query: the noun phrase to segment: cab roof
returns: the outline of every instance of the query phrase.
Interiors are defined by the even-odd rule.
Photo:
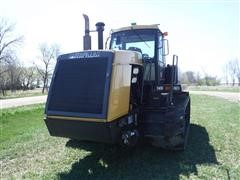
[[[118,32],[129,30],[136,29],[155,29],[159,30],[159,29],[158,25],[160,24],[154,24],[152,25],[133,25],[129,26],[116,29],[112,29],[112,31],[113,33]]]

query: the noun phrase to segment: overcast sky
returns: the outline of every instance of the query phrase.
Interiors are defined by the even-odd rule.
[[[221,76],[224,63],[229,60],[240,56],[240,5],[239,0],[222,0],[174,1],[170,0],[166,1],[156,0],[110,0],[106,1],[102,0],[95,1],[87,0],[41,0],[37,1],[29,0],[0,0],[0,16],[6,18],[11,22],[16,23],[16,33],[20,35],[24,35],[24,43],[18,52],[20,61],[27,65],[31,64],[37,58],[39,44],[44,42],[51,43],[59,43],[62,53],[74,52],[82,50],[83,46],[82,39],[84,32],[84,21],[82,14],[84,13],[89,15],[91,29],[95,30],[95,23],[102,20],[106,25],[104,33],[105,38],[108,36],[110,29],[129,25],[133,22],[140,24],[160,24],[160,28],[163,32],[168,31],[168,36],[170,48],[170,54],[167,58],[170,63],[173,54],[178,54],[181,71],[191,70],[201,72],[206,71],[208,74]],[[97,49],[96,35],[92,34],[93,48]]]

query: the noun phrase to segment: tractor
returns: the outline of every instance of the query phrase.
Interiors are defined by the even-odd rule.
[[[98,34],[98,50],[91,50],[91,40],[88,15],[84,15],[85,23],[85,34],[83,38],[83,51],[76,52],[60,55],[57,60],[50,87],[45,109],[45,115],[44,120],[49,131],[50,135],[78,140],[90,141],[103,143],[118,144],[127,147],[133,147],[142,141],[147,142],[151,145],[162,148],[172,150],[183,150],[186,148],[188,133],[190,125],[190,98],[189,93],[182,90],[182,87],[178,79],[178,56],[173,54],[172,64],[166,64],[166,57],[169,53],[168,41],[165,37],[169,34],[160,30],[158,24],[148,25],[138,25],[134,23],[129,26],[111,30],[110,37],[105,45],[109,44],[108,48],[103,49],[103,33],[105,24],[101,22],[96,23],[96,30]]]

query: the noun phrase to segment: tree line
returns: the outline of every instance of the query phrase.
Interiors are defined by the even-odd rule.
[[[220,83],[227,85],[235,86],[237,81],[238,81],[238,84],[236,85],[240,86],[240,63],[238,58],[236,58],[231,60],[230,60],[224,65],[223,70],[223,77],[221,78],[216,77],[218,76],[212,76],[208,74],[203,69],[203,71],[201,76],[199,72],[188,71],[180,73],[180,79],[181,83],[186,84],[197,85],[202,86],[200,85],[209,86],[214,86],[222,84]]]
[[[220,85],[220,78],[219,80],[217,76],[212,76],[205,73],[204,76],[201,76],[199,72],[187,71],[186,72],[182,72],[180,75],[180,80],[182,84],[194,85],[203,86],[201,85],[208,86],[213,86]]]
[[[59,46],[55,44],[50,45],[43,43],[39,45],[39,52],[40,56],[37,59],[32,65],[33,66],[26,67],[19,61],[16,54],[17,50],[22,44],[24,40],[24,36],[16,36],[14,33],[15,24],[10,24],[5,18],[0,18],[0,92],[3,96],[6,95],[6,91],[9,90],[13,91],[20,90],[28,90],[33,89],[37,87],[42,87],[42,93],[48,91],[49,81],[50,78],[55,65],[56,59],[59,54]]]

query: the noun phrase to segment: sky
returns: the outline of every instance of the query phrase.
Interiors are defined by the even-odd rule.
[[[190,70],[215,76],[222,77],[223,69],[225,63],[230,60],[236,58],[240,59],[240,0],[197,0],[193,1],[187,0],[100,0],[43,0],[39,1],[27,0],[0,0],[0,17],[4,17],[10,22],[16,24],[15,29],[15,35],[24,35],[24,42],[18,49],[19,60],[26,65],[31,65],[34,61],[38,61],[39,51],[39,45],[42,43],[56,43],[60,45],[62,53],[81,51],[83,48],[84,22],[82,14],[87,14],[90,19],[90,28],[95,31],[95,24],[100,21],[105,23],[104,39],[108,38],[111,29],[127,26],[134,22],[138,24],[160,24],[160,28],[162,32],[168,31],[167,39],[169,40],[170,54],[167,58],[167,62],[171,63],[173,54],[179,55],[179,64],[181,71],[186,71]],[[97,49],[97,38],[96,33],[91,33],[93,49]]]

